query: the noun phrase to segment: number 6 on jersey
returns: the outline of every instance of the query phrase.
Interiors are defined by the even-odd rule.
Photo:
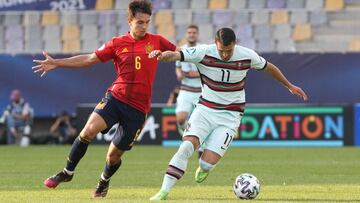
[[[140,56],[136,56],[135,59],[135,68],[136,70],[140,70],[141,68],[141,57]]]

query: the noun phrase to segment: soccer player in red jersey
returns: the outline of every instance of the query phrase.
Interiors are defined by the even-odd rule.
[[[113,38],[93,53],[60,59],[54,59],[44,51],[45,60],[34,60],[38,65],[33,67],[34,73],[41,73],[42,77],[49,71],[59,67],[82,68],[112,59],[116,68],[117,76],[115,80],[108,89],[106,95],[96,107],[90,116],[86,124],[73,144],[64,170],[55,175],[50,177],[44,181],[45,187],[54,188],[62,182],[67,182],[71,180],[77,165],[86,152],[88,145],[95,136],[100,132],[107,132],[114,124],[119,123],[120,126],[109,147],[106,158],[106,165],[100,177],[99,182],[93,195],[95,197],[105,197],[108,191],[110,178],[117,170],[121,164],[121,157],[124,152],[131,149],[145,122],[146,116],[150,109],[150,99],[152,92],[152,86],[158,64],[158,60],[148,58],[148,54],[154,50],[175,50],[176,46],[163,37],[159,35],[147,33],[148,28],[152,11],[152,7],[150,1],[146,0],[139,0],[129,3],[128,12],[128,22],[130,26],[130,32],[125,35]]]

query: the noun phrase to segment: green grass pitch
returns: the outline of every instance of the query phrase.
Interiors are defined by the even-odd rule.
[[[204,183],[198,185],[194,180],[194,173],[198,165],[195,154],[191,159],[187,172],[170,193],[168,202],[241,202],[245,201],[236,198],[232,191],[232,184],[236,176],[245,172],[253,173],[261,182],[261,188],[260,195],[253,202],[360,202],[360,148],[230,148],[219,164]],[[60,170],[64,167],[66,157],[71,146],[32,146],[27,148],[0,146],[0,202],[98,202],[148,202],[149,197],[156,193],[160,187],[165,169],[176,148],[166,148],[158,146],[137,146],[123,156],[123,165],[111,180],[108,197],[100,199],[92,199],[92,193],[104,165],[107,146],[91,145],[87,153],[79,165],[72,182],[59,185],[55,190],[46,188],[42,185],[44,179]]]

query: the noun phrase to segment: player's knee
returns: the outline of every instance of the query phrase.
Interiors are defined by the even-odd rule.
[[[199,165],[202,170],[206,171],[210,171],[214,169],[216,165],[217,164],[211,164],[201,159],[199,159]]]
[[[116,153],[108,153],[106,158],[106,162],[110,165],[113,165],[119,162],[120,158],[121,158],[120,155],[119,155]]]
[[[179,148],[177,152],[178,153],[182,156],[184,156],[186,158],[190,158],[194,151],[194,147],[193,143],[187,140],[186,140],[184,141],[183,141]]]
[[[177,117],[177,123],[181,125],[182,126],[185,124],[186,118],[184,117]]]
[[[109,165],[113,165],[117,163],[118,163],[121,158],[121,157],[124,152],[124,151],[119,149],[112,143],[111,142],[109,149],[109,150],[106,156],[106,161]]]
[[[191,135],[187,135],[183,137],[183,142],[188,141],[193,144],[194,149],[198,149],[198,148],[200,144],[199,138],[197,136]]]
[[[186,121],[187,115],[186,113],[181,112],[177,114],[176,117],[177,123],[181,124],[179,125],[184,125]]]
[[[90,124],[91,125],[87,125],[80,133],[80,137],[89,141],[90,141],[96,136],[98,132],[94,126]]]

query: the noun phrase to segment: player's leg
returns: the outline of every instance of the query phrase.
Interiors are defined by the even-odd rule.
[[[181,90],[177,98],[176,104],[176,108],[175,110],[176,114],[177,126],[180,136],[182,136],[186,127],[187,120],[190,112],[192,111],[193,107],[191,100],[189,98],[189,94],[185,91]]]
[[[94,112],[90,116],[85,126],[78,136],[75,140],[70,151],[67,161],[66,166],[64,170],[55,175],[50,177],[44,181],[45,186],[52,188],[56,188],[59,183],[63,182],[67,182],[71,181],[72,177],[73,177],[74,171],[77,165],[86,152],[89,144],[91,140],[95,137],[97,133],[107,128],[107,126],[104,120],[101,116]]]
[[[210,126],[211,126],[210,122],[206,118],[206,112],[202,112],[198,109],[195,109],[192,115],[189,120],[187,127],[184,134],[183,141],[180,146],[178,150],[172,158],[169,163],[163,181],[161,189],[157,194],[150,198],[150,200],[162,200],[166,199],[171,189],[176,183],[184,174],[187,168],[188,160],[194,152],[204,140],[211,130]]]
[[[188,113],[183,111],[181,112],[177,112],[176,114],[177,128],[180,135],[181,135],[181,137],[184,132],[184,128],[185,130],[186,124],[188,122],[186,122],[188,115]]]
[[[190,116],[192,112],[193,111],[197,104],[200,96],[201,96],[201,92],[192,92],[191,94],[191,98],[190,98],[192,102],[191,104],[192,106],[191,111],[189,113]],[[203,146],[201,144],[198,149],[198,159],[200,159],[200,157],[201,157],[204,150]]]
[[[114,106],[114,100],[109,93],[104,99],[95,107],[94,112],[90,116],[87,122],[77,138],[75,140],[73,144],[68,157],[66,166],[64,170],[55,175],[50,177],[44,181],[45,186],[51,188],[55,188],[59,183],[63,182],[67,182],[71,180],[73,176],[75,168],[81,159],[85,154],[87,150],[88,145],[91,141],[98,133],[108,129],[108,126],[112,126],[114,123],[118,122],[117,112]]]
[[[228,148],[237,132],[236,129],[232,129],[224,126],[219,126],[210,134],[205,142],[205,147],[204,152],[199,160],[199,166],[195,174],[195,181],[199,183],[203,182],[207,177],[211,171],[215,168],[216,165],[223,156]]]
[[[216,165],[221,158],[221,156],[215,152],[205,149],[200,159],[199,160],[199,166],[195,173],[195,181],[199,183],[203,182],[207,177],[209,175],[210,171],[214,169]]]
[[[194,151],[199,145],[199,141],[198,137],[194,136],[184,136],[183,141],[175,154],[170,161],[166,171],[166,173],[163,180],[162,186],[160,191],[152,197],[151,196],[150,201],[162,200],[166,199],[170,190],[176,183],[184,174],[186,170],[188,162],[189,157],[190,158]]]
[[[179,95],[177,99],[176,107],[175,112],[176,112],[177,128],[180,135],[182,136],[184,132],[185,127],[186,129],[187,120],[191,114],[195,107],[197,102],[200,95],[199,93],[195,93],[186,91],[180,91]],[[200,146],[198,149],[198,158],[200,158],[202,153],[203,153],[203,148]]]
[[[204,148],[201,144],[198,149],[198,158],[199,160],[204,152]]]
[[[121,157],[125,151],[129,151],[134,144],[144,125],[146,118],[146,114],[143,113],[127,105],[122,103],[118,103],[119,112],[122,118],[118,128],[114,137],[110,145],[106,158],[106,163],[103,171],[100,176],[100,178],[94,193],[93,194],[94,197],[106,197],[109,186],[110,179],[114,175],[121,165],[122,162]]]
[[[114,173],[118,170],[122,163],[121,158],[122,155],[125,151],[119,149],[112,143],[111,143],[108,150],[106,158],[106,162],[105,167],[102,173],[101,174],[99,181],[93,194],[94,197],[105,197],[107,194],[109,187],[109,183],[111,178]]]

